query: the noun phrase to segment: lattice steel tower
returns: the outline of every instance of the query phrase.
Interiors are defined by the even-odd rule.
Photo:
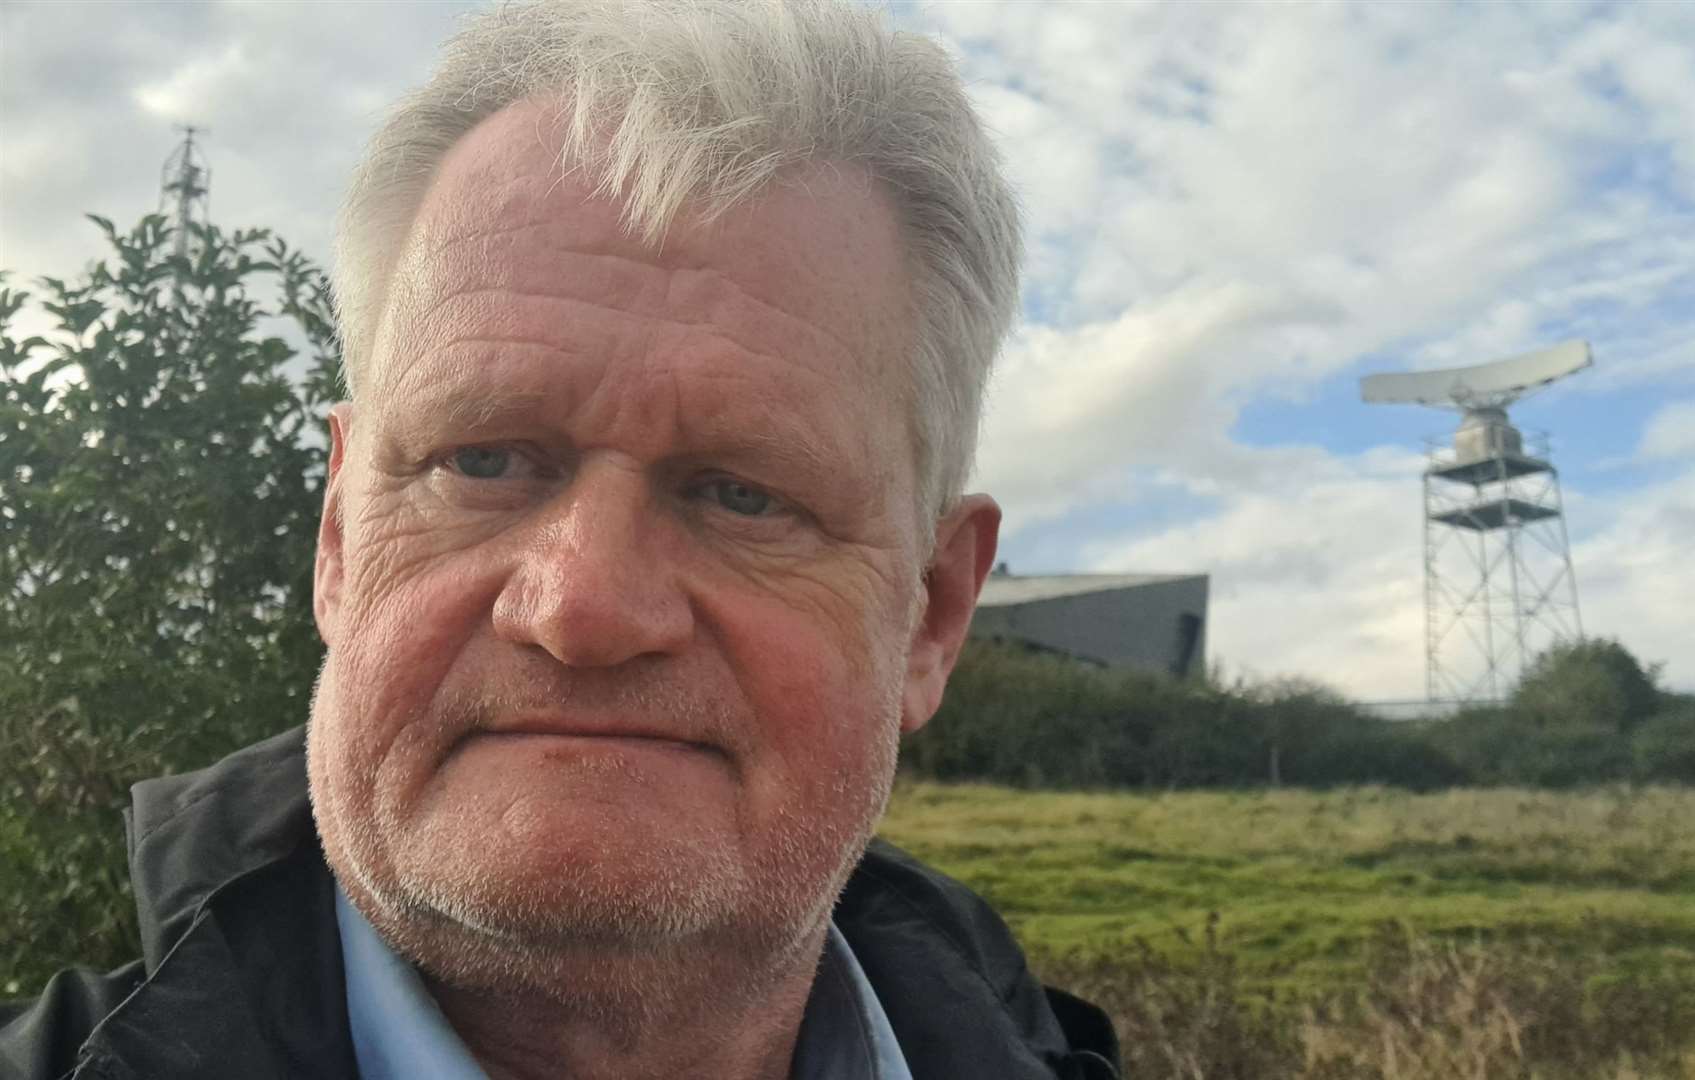
[[[185,137],[167,158],[161,176],[160,212],[170,218],[174,233],[174,255],[187,257],[194,248],[193,225],[205,226],[208,222],[208,201],[210,173],[195,141],[196,133],[204,133],[205,129],[189,126],[177,126]]]
[[[1426,665],[1427,695],[1432,702],[1499,700],[1511,692],[1528,660],[1554,643],[1582,637],[1581,618],[1557,472],[1551,462],[1545,434],[1527,440],[1509,421],[1505,408],[1529,394],[1593,363],[1588,344],[1574,340],[1547,350],[1477,366],[1434,371],[1372,375],[1361,380],[1362,398],[1369,403],[1419,404],[1460,411],[1463,419],[1451,439],[1432,440],[1423,477]]]

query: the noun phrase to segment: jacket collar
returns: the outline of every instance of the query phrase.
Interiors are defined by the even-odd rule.
[[[343,975],[335,928],[332,882],[317,844],[306,792],[302,731],[296,730],[240,751],[205,771],[138,783],[125,819],[147,979],[95,1028],[81,1050],[77,1074],[105,1078],[170,1076],[182,1080],[356,1076],[346,1018]]]
[[[307,794],[303,728],[297,728],[244,749],[199,772],[144,781],[132,787],[132,805],[126,815],[131,877],[139,918],[144,958],[151,973],[211,898],[236,880],[275,864],[305,847],[317,847]]]

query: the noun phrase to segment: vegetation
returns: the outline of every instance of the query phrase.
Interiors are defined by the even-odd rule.
[[[16,339],[9,329],[29,294],[0,286],[0,764],[0,905],[9,923],[0,947],[0,995],[37,987],[51,970],[73,960],[108,967],[136,955],[135,936],[119,816],[134,780],[201,765],[244,743],[302,722],[321,649],[310,617],[311,543],[321,499],[322,453],[306,437],[331,390],[335,358],[323,275],[265,231],[199,231],[188,255],[178,256],[163,218],[149,217],[127,235],[96,218],[114,253],[75,283],[45,278],[41,306],[58,324],[51,338]],[[313,350],[303,377],[284,371],[297,357],[284,332]]]
[[[1612,782],[1695,783],[1695,698],[1660,691],[1654,679],[1617,641],[1588,640],[1553,647],[1532,665],[1512,700],[1500,706],[1474,707],[1439,722],[1388,721],[1371,715],[1318,684],[1291,680],[1260,687],[1170,680],[1157,675],[1101,668],[993,642],[973,642],[965,650],[937,717],[908,742],[903,764],[915,775],[944,780],[980,780],[1021,787],[1174,789],[1214,787],[1390,785],[1420,792],[1470,784],[1564,788]]]
[[[1496,789],[1417,794],[1378,787],[1321,792],[1051,793],[909,781],[899,787],[882,833],[984,893],[1020,935],[1039,973],[1108,1005],[1125,1043],[1130,1075],[1205,1077],[1676,1077],[1695,1067],[1695,907],[1687,899],[1695,880],[1695,792],[1677,789],[1600,789],[1578,794]]]

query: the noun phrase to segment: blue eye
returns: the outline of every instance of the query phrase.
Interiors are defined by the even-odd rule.
[[[465,476],[475,479],[495,479],[504,475],[510,463],[511,451],[499,447],[471,446],[456,450],[451,458],[455,469]]]
[[[708,485],[708,490],[715,501],[732,512],[744,516],[759,516],[768,510],[773,502],[771,496],[757,488],[732,480],[718,480]]]

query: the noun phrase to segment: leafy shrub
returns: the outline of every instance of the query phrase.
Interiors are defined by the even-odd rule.
[[[1563,788],[1629,780],[1639,774],[1631,740],[1611,728],[1588,726],[1549,726],[1515,708],[1484,707],[1466,710],[1428,728],[1427,739],[1442,749],[1475,784]]]
[[[1422,791],[1465,784],[1562,788],[1633,780],[1695,782],[1695,701],[1655,690],[1652,675],[1614,641],[1558,646],[1535,662],[1520,693],[1506,706],[1474,706],[1438,722],[1392,722],[1370,715],[1325,687],[1300,679],[1229,687],[1099,667],[1002,643],[974,640],[967,645],[940,711],[930,725],[909,740],[903,762],[913,773],[943,779],[974,779],[1026,787],[1233,787],[1288,784],[1319,788],[1375,783]],[[1665,704],[1659,717],[1638,715],[1651,702]],[[1569,689],[1557,708],[1547,702]]]
[[[943,779],[976,779],[1027,787],[1133,787],[1180,788],[1288,783],[1319,787],[1378,782],[1424,790],[1467,781],[1468,773],[1415,728],[1373,718],[1326,689],[1291,681],[1260,688],[1227,688],[1134,671],[1110,670],[1001,643],[973,641],[965,648],[938,715],[906,744],[903,762],[913,773]]]
[[[1147,723],[1120,722],[1124,683],[1109,673],[1050,656],[989,651],[980,655],[965,676],[965,684],[956,700],[977,704],[967,720],[957,708],[941,720],[944,726],[937,731],[964,734],[974,753],[958,762],[962,775],[996,775],[1023,786],[1094,786],[1113,783],[1118,766],[1137,757],[1137,747],[1146,740]],[[1065,745],[1067,753],[1054,754],[1052,745]]]
[[[1631,745],[1636,780],[1647,782],[1695,784],[1695,702],[1684,702],[1680,707],[1663,712],[1644,723],[1631,734]]]
[[[0,287],[0,498],[5,524],[0,556],[0,898],[9,930],[0,949],[0,996],[34,991],[52,970],[72,961],[112,967],[138,954],[119,816],[133,781],[208,763],[231,749],[301,722],[321,652],[311,615],[312,542],[321,500],[322,452],[304,440],[333,384],[335,360],[323,274],[265,231],[198,230],[190,256],[176,256],[165,220],[150,216],[128,235],[95,218],[115,253],[76,283],[43,279],[44,310],[59,323],[54,339],[16,339],[7,331],[28,294]],[[260,329],[281,316],[317,351],[304,386],[284,372],[296,350]]]
[[[1591,638],[1554,645],[1536,658],[1525,671],[1513,695],[1512,707],[1542,727],[1603,729],[1625,733],[1655,714],[1660,707],[1660,693],[1656,684],[1658,669],[1646,668],[1615,639]]]

